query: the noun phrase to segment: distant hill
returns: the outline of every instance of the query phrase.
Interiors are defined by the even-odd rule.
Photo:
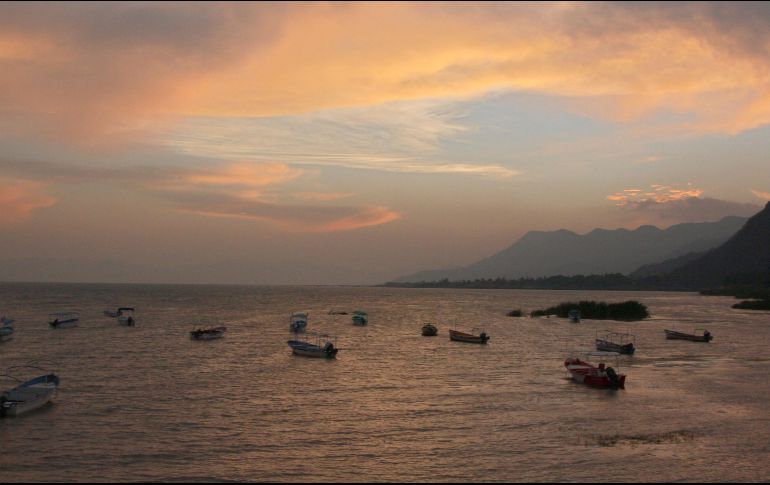
[[[723,244],[663,276],[667,280],[680,286],[695,288],[706,288],[727,285],[744,284],[761,286],[770,284],[770,201],[764,209],[750,218],[738,232]]]
[[[652,226],[641,226],[635,230],[619,229],[614,230],[596,229],[584,235],[565,230],[547,232],[535,231],[525,234],[520,240],[501,252],[468,266],[455,269],[424,271],[400,278],[396,282],[438,281],[444,279],[455,281],[482,278],[506,278],[539,277],[557,275],[600,274],[619,273],[628,274],[644,265],[657,263],[690,253],[709,250],[725,242],[739,230],[748,219],[732,216],[716,222],[690,223],[678,224],[663,230]]]

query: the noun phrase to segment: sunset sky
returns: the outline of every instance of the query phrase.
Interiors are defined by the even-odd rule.
[[[319,284],[372,284],[421,270],[468,264],[501,250],[530,230],[613,228],[716,220],[727,215],[751,215],[770,199],[770,5],[766,3],[213,3],[4,3],[0,4],[0,280],[61,281]]]

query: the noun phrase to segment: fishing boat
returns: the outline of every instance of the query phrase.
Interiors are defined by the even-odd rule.
[[[11,339],[11,337],[15,331],[13,324],[14,320],[4,316],[0,318],[0,335],[0,342],[6,341]]]
[[[72,327],[77,326],[80,318],[78,313],[74,312],[60,312],[56,313],[49,314],[49,325],[53,328],[68,328]]]
[[[0,394],[0,417],[11,416],[18,416],[42,407],[53,399],[58,388],[59,382],[59,377],[53,373],[44,374],[29,380],[23,381],[12,375],[9,370],[4,376],[21,383],[12,388]],[[31,365],[21,366],[39,369],[41,368]]]
[[[703,329],[698,329],[696,328],[693,334],[691,334],[670,330],[664,330],[667,339],[685,340],[697,342],[704,342],[708,343],[713,339],[713,335],[707,330]],[[698,331],[702,331],[702,334],[697,334]]]
[[[353,324],[359,326],[365,326],[368,322],[368,317],[367,313],[363,311],[358,310],[353,312],[352,316],[352,320]]]
[[[578,356],[571,356],[566,359],[564,364],[574,381],[598,388],[613,389],[623,389],[626,377],[624,374],[619,374],[615,368],[606,366],[604,360],[614,357],[616,362],[615,367],[619,368],[618,352],[589,352],[584,354],[582,359]],[[597,366],[588,361],[588,358],[596,358],[600,360]]]
[[[134,326],[135,324],[134,312],[134,308],[127,307],[123,307],[118,309],[117,314],[118,324],[126,326]]]
[[[438,330],[436,326],[432,324],[428,323],[429,324],[425,324],[422,328],[422,335],[425,336],[437,336],[438,332]]]
[[[635,344],[635,335],[619,333],[605,331],[606,333],[600,336],[597,334],[595,341],[597,351],[616,352],[620,354],[630,355],[634,353],[636,349]]]
[[[346,311],[344,310],[337,310],[333,309],[328,312],[329,315],[346,315],[350,314]]]
[[[287,341],[288,344],[292,350],[293,354],[301,356],[317,358],[335,358],[338,351],[336,344],[336,337],[323,334],[310,334],[301,339],[299,338]]]
[[[197,329],[190,332],[191,339],[196,340],[211,340],[218,339],[223,337],[227,327],[221,326],[218,327],[211,328],[205,329]]]
[[[291,332],[298,333],[304,332],[307,326],[309,317],[307,312],[296,312],[291,314],[290,318],[290,322],[289,329]]]
[[[580,323],[581,319],[581,315],[579,310],[575,309],[573,309],[568,312],[568,319],[573,323]]]
[[[119,316],[119,312],[114,310],[104,310],[103,313],[104,316],[112,318],[116,318]]]
[[[482,344],[486,344],[490,338],[483,329],[472,328],[472,332],[473,331],[481,332],[478,335],[470,333],[467,333],[451,329],[449,330],[450,340],[455,341],[461,342]]]

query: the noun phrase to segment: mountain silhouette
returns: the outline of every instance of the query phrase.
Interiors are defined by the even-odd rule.
[[[549,232],[533,231],[526,234],[514,244],[499,253],[462,268],[425,271],[399,278],[396,282],[438,281],[445,278],[453,281],[483,278],[514,278],[565,275],[619,273],[628,274],[644,265],[657,263],[691,253],[708,251],[724,243],[746,223],[747,218],[730,216],[716,222],[688,223],[679,224],[663,229],[648,225],[633,230],[621,229],[612,230],[596,229],[582,235],[563,229]]]
[[[764,209],[750,218],[740,230],[725,243],[663,276],[669,282],[686,287],[699,289],[732,284],[770,285],[770,201]]]

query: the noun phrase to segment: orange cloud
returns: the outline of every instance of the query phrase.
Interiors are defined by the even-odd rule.
[[[394,100],[474,96],[495,89],[530,91],[563,97],[579,112],[623,122],[642,121],[662,111],[686,116],[679,127],[686,131],[734,133],[770,122],[770,59],[758,45],[768,45],[768,31],[757,26],[752,4],[727,6],[690,3],[682,5],[583,3],[449,5],[411,2],[363,2],[357,3],[268,4],[162,4],[128,3],[89,7],[72,4],[3,4],[0,8],[0,104],[5,114],[25,115],[36,131],[93,142],[116,132],[141,131],[147,120],[177,116],[271,116],[302,113],[340,106],[367,106]]]
[[[201,171],[189,173],[184,176],[184,181],[196,185],[233,186],[239,186],[260,187],[283,183],[297,178],[304,172],[299,169],[294,169],[283,163],[261,163],[239,162],[227,166],[218,170]]]
[[[0,177],[0,223],[9,224],[19,222],[29,217],[34,210],[51,206],[55,204],[58,200],[44,192],[49,186],[49,184],[41,182],[20,179]]]
[[[617,202],[617,206],[623,206],[631,204],[639,205],[640,204],[655,203],[662,204],[692,198],[697,198],[703,195],[704,191],[700,189],[694,188],[689,184],[687,189],[677,189],[671,186],[655,184],[651,186],[651,191],[645,191],[638,189],[628,189],[606,196],[607,200]]]
[[[757,197],[764,200],[770,201],[770,192],[766,192],[752,189],[751,192]]]

